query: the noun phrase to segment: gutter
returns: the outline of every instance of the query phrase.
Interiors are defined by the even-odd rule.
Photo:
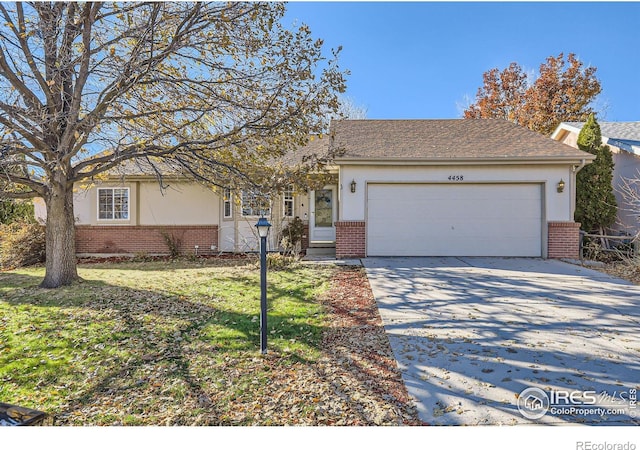
[[[581,168],[589,162],[594,160],[595,156],[585,152],[585,156],[565,156],[533,157],[501,157],[479,158],[378,158],[374,159],[356,158],[335,158],[334,163],[338,165],[502,165],[531,164],[531,163],[552,165],[563,164],[578,164]]]
[[[588,164],[586,161],[586,159],[582,159],[579,165],[574,166],[572,167],[572,171],[575,175],[578,172]],[[594,157],[588,162],[590,163],[595,159],[595,155],[591,155]]]

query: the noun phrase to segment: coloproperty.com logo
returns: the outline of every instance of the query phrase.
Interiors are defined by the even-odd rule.
[[[611,394],[606,392],[584,391],[552,390],[548,392],[536,387],[531,387],[523,390],[518,396],[517,405],[519,411],[526,418],[532,420],[540,419],[547,414],[558,415],[587,416],[627,416],[634,418],[638,416],[637,405],[637,391],[634,387],[627,391],[615,392]]]

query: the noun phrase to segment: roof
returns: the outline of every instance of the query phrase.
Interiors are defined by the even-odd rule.
[[[133,158],[135,159],[126,160],[107,171],[107,174],[114,176],[154,176],[158,173],[161,173],[166,176],[180,176],[183,172],[182,168],[174,161],[170,159],[154,161],[153,164],[145,158]]]
[[[592,155],[556,141],[518,125],[502,119],[447,119],[443,120],[346,120],[334,122],[332,126],[333,145],[342,147],[345,153],[337,161],[356,160],[511,160],[572,160],[593,159]]]
[[[307,159],[315,157],[322,158],[328,157],[330,140],[327,135],[321,135],[319,136],[310,136],[309,139],[305,145],[287,153],[282,158],[278,159],[283,163],[290,166],[297,166],[305,163]]]
[[[628,152],[640,155],[640,122],[598,122],[601,132],[603,140],[605,144],[617,147]],[[564,126],[567,128],[572,128],[577,134],[581,130],[585,122],[563,122],[560,127]]]
[[[127,160],[107,171],[107,174],[113,177],[146,177],[155,176],[161,173],[163,176],[178,177],[189,176],[188,171],[179,163],[170,157],[162,159],[154,159],[152,163],[149,158],[143,157]],[[284,155],[271,160],[271,164],[282,164],[289,167],[294,167],[303,165],[307,163],[313,163],[315,159],[322,160],[329,157],[329,138],[326,136],[310,136],[306,144],[289,151]]]

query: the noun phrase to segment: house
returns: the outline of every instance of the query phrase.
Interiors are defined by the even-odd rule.
[[[640,213],[637,203],[634,205],[620,193],[626,179],[640,179],[640,122],[599,122],[603,144],[608,145],[613,153],[614,169],[612,182],[618,206],[617,220],[613,227],[617,231],[634,235],[640,232],[640,222],[638,217]],[[562,122],[550,137],[555,140],[576,148],[578,136],[585,122]]]
[[[579,225],[573,222],[575,202],[575,175],[593,156],[504,120],[492,119],[453,119],[449,120],[345,120],[332,123],[329,136],[309,144],[339,151],[331,167],[327,184],[309,192],[298,191],[293,187],[270,200],[271,223],[284,223],[297,216],[305,222],[306,230],[303,246],[309,252],[322,248],[335,249],[336,258],[374,256],[508,256],[558,258],[578,256]],[[259,213],[254,204],[256,199],[248,192],[215,191],[179,178],[165,180],[168,187],[161,190],[154,178],[146,173],[130,173],[77,192],[75,202],[77,218],[77,252],[82,253],[167,253],[166,235],[178,237],[184,252],[251,251],[259,248],[254,229]],[[277,249],[277,232],[272,232],[270,246]]]

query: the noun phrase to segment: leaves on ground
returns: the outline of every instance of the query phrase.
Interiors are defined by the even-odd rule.
[[[83,274],[87,281],[61,290],[43,291],[35,287],[40,275],[27,271],[3,274],[5,302],[0,301],[0,339],[0,360],[5,367],[0,372],[0,395],[4,401],[46,411],[60,425],[421,425],[399,373],[364,271],[360,268],[296,268],[270,273],[269,334],[269,354],[259,354],[259,308],[256,270],[245,261],[235,262],[182,262],[157,262],[132,264],[111,262]]]

